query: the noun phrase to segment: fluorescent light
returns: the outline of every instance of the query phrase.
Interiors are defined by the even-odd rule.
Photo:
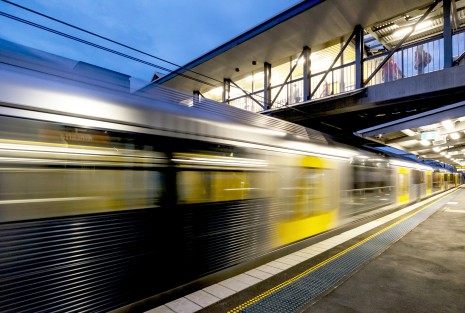
[[[450,130],[454,128],[454,123],[450,120],[444,120],[446,121],[442,121],[441,123],[444,128],[448,130]]]
[[[406,28],[401,28],[395,31],[392,35],[394,37],[402,37],[409,33],[412,29],[412,27],[404,27]]]
[[[441,148],[436,146],[436,147],[433,148],[433,151],[438,152],[440,152],[442,149]]]
[[[444,152],[440,152],[440,154],[444,156],[444,155],[448,154],[447,153],[443,151]]]
[[[422,140],[419,141],[421,145],[425,146],[429,146],[431,143],[430,141],[422,139]]]
[[[433,25],[433,22],[430,20],[426,20],[428,21],[424,21],[420,23],[415,27],[415,31],[422,30],[426,28],[428,28]]]
[[[393,33],[392,36],[396,37],[400,37],[404,36],[410,32],[411,30],[412,32],[412,26],[407,26],[409,27],[400,28]],[[419,31],[430,27],[434,24],[433,23],[431,20],[427,20],[420,23],[414,28],[414,31]]]
[[[450,138],[456,140],[460,138],[460,134],[456,132],[454,133],[450,133]]]
[[[401,130],[401,132],[409,136],[415,136],[416,134],[416,133],[409,129],[403,129],[405,130]]]

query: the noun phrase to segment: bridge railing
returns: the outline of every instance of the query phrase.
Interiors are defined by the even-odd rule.
[[[370,86],[437,71],[444,69],[444,61],[443,52],[444,40],[440,36],[423,42],[405,46],[395,52],[388,62],[380,69],[366,86]],[[325,72],[311,73],[310,79],[311,99],[317,99],[349,91],[355,89],[355,62],[351,62],[333,68],[326,76],[323,82],[315,89],[320,82]],[[305,101],[303,93],[303,77],[271,88],[271,96],[269,101],[275,100],[271,108],[279,108]],[[255,101],[246,95],[229,100],[229,104],[249,111],[258,112],[265,110],[264,99],[264,91],[260,90],[251,94]],[[364,82],[372,74],[389,52],[364,58],[363,67],[363,76]],[[465,31],[454,34],[452,38],[453,46],[453,59],[461,59],[465,51]]]
[[[444,43],[443,37],[433,40],[403,47],[393,54],[389,61],[378,71],[368,84],[370,86],[387,82],[437,71],[444,69],[444,59],[442,54]],[[388,52],[373,57],[369,57],[364,60],[364,81],[371,75],[381,62],[387,56]]]

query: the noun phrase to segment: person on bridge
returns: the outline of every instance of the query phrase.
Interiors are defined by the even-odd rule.
[[[383,81],[387,82],[399,79],[401,75],[396,61],[392,58],[390,58],[383,67],[382,69],[382,73]]]
[[[414,59],[414,67],[417,71],[418,74],[423,74],[424,72],[425,67],[431,62],[431,54],[423,50],[423,45],[420,45],[415,52]]]

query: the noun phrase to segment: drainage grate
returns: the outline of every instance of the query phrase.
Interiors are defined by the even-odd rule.
[[[302,273],[235,308],[228,312],[261,312],[265,313],[278,312],[293,312],[297,311],[307,304],[311,302],[331,288],[336,284],[352,273],[358,268],[384,251],[412,230],[450,200],[449,196],[437,202],[432,204],[421,210],[387,227],[366,239]],[[453,196],[457,196],[464,191],[460,191],[460,193]]]

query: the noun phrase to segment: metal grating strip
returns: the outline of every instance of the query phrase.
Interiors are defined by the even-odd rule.
[[[450,200],[450,195],[441,200],[430,205],[420,211],[414,213],[374,234],[366,239],[323,262],[258,296],[233,309],[228,312],[262,312],[266,313],[279,312],[294,312],[298,311],[324,293],[364,264],[379,255],[425,220]],[[458,196],[463,192],[462,190],[458,193],[454,193],[454,196]]]

